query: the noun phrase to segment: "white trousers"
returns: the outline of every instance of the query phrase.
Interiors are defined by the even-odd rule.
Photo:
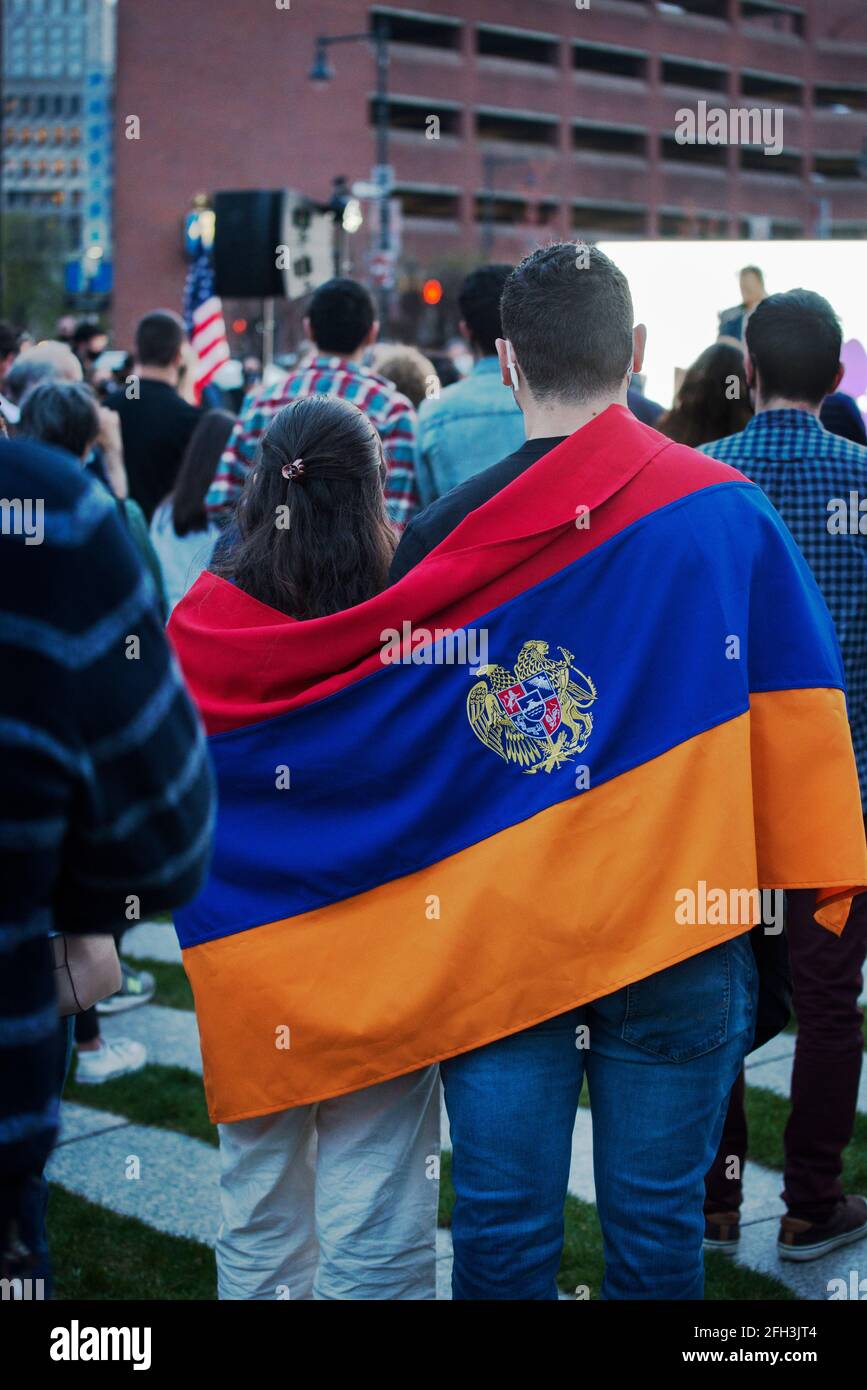
[[[240,1300],[299,1299],[354,1300],[414,1300],[435,1298],[435,1251],[440,1135],[440,1091],[438,1068],[431,1067],[344,1096],[248,1120],[219,1125],[222,1221],[216,1245],[219,1299]]]

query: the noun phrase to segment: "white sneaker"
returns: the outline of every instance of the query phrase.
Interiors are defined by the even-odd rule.
[[[79,1051],[75,1080],[83,1084],[99,1084],[136,1071],[144,1067],[147,1061],[147,1052],[144,1045],[132,1039],[119,1037],[111,1039],[101,1038],[98,1050]]]

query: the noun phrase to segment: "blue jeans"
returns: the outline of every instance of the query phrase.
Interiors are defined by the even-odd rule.
[[[603,1236],[605,1273],[600,1296],[607,1299],[702,1299],[704,1177],[716,1154],[730,1092],[753,1037],[758,980],[748,933],[533,1028],[440,1064],[452,1134],[455,1191],[453,1294],[454,1299],[554,1299],[563,1242],[563,1215],[577,1106],[585,1073],[590,1094],[597,1207]]]

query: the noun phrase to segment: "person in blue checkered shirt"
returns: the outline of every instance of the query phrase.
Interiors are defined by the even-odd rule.
[[[702,451],[733,466],[764,489],[795,538],[822,591],[835,624],[845,667],[848,707],[863,802],[867,806],[867,448],[828,432],[818,420],[822,399],[837,388],[842,376],[840,323],[831,305],[816,293],[799,289],[767,298],[753,311],[746,328],[746,375],[755,402],[755,415],[740,433],[702,446]],[[798,1030],[791,1085],[791,1112],[785,1133],[785,1199],[788,1213],[782,1218],[777,1251],[783,1259],[810,1260],[867,1235],[867,1201],[861,1196],[845,1195],[841,1186],[842,1154],[853,1133],[863,1052],[862,1013],[858,1006],[867,940],[867,893],[855,898],[845,931],[839,939],[820,929],[813,920],[813,890],[787,893],[787,929]],[[733,1156],[741,1174],[747,1146],[743,1073],[733,1090],[719,1152],[706,1181],[706,1247],[733,1250],[738,1242],[741,1176],[731,1177]],[[816,805],[815,816],[827,816],[830,808]]]

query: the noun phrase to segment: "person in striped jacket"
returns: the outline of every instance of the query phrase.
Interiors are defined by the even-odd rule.
[[[318,287],[312,297],[303,329],[315,346],[315,354],[300,364],[283,381],[250,394],[244,402],[239,419],[222,456],[206,500],[209,518],[222,524],[228,521],[239,497],[258,444],[274,417],[287,405],[301,397],[318,394],[342,397],[357,406],[368,416],[382,439],[387,472],[385,487],[386,512],[396,532],[401,533],[418,508],[415,463],[417,417],[409,400],[398,392],[390,381],[363,365],[363,360],[377,339],[379,328],[372,298],[366,287],[348,278],[335,278]]]
[[[154,589],[109,493],[90,479],[70,453],[30,442],[0,439],[0,748],[0,1277],[47,1277],[42,1170],[55,1138],[68,1032],[58,1024],[50,934],[95,934],[181,904],[196,894],[209,860],[213,809],[211,775],[200,726],[165,638]]]

